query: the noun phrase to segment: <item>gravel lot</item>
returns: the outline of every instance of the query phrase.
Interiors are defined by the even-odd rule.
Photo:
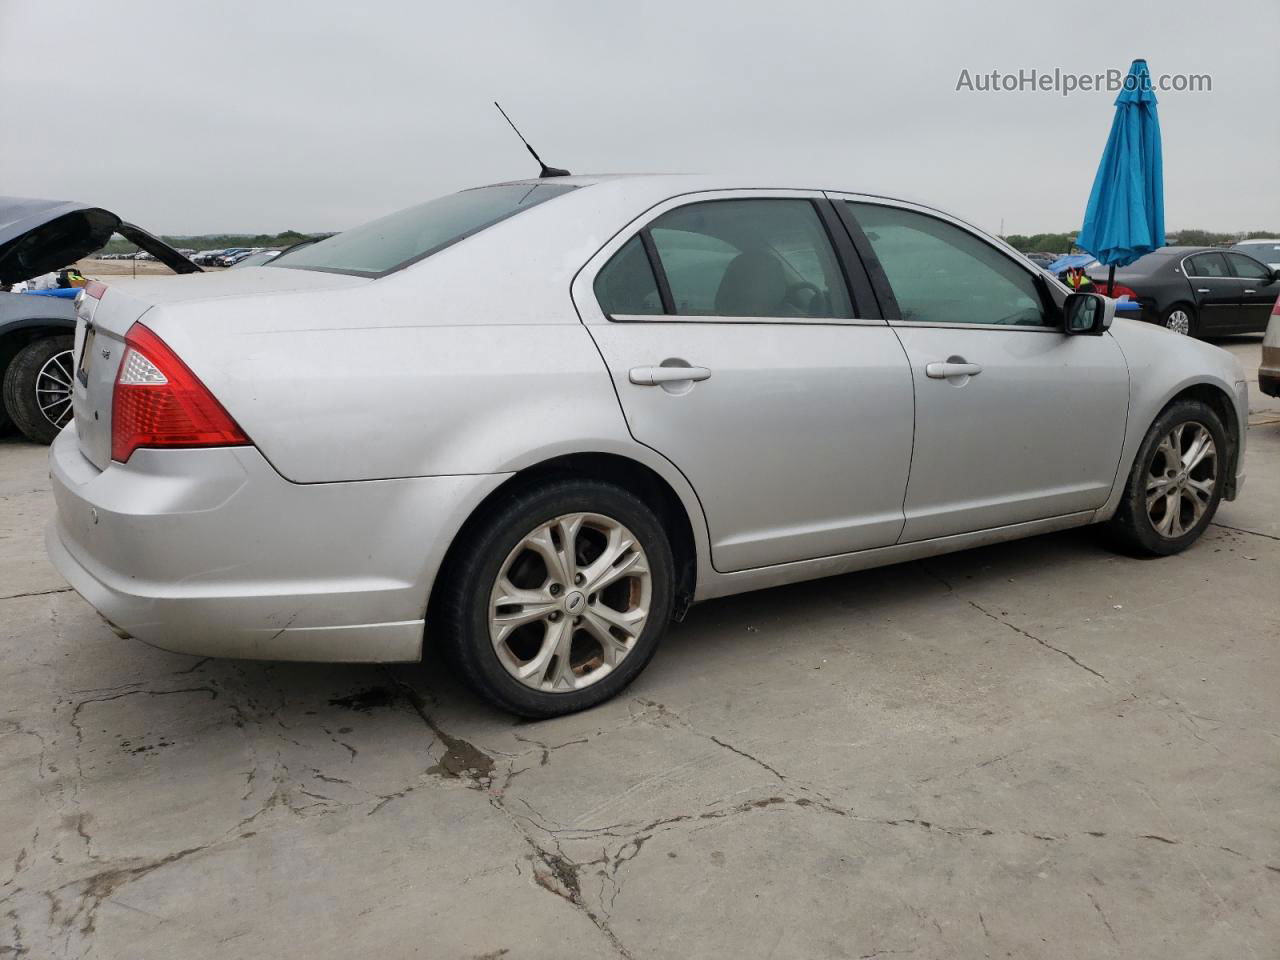
[[[201,661],[117,639],[45,561],[41,531],[51,511],[44,450],[6,437],[0,452],[0,957],[196,958],[241,956],[434,958],[947,957],[1276,957],[1280,926],[1280,402],[1255,396],[1246,490],[1193,550],[1173,559],[1141,562],[1114,556],[1082,530],[697,606],[625,697],[581,716],[518,724],[463,693],[438,663],[386,668]],[[1260,337],[1227,344],[1255,373]]]

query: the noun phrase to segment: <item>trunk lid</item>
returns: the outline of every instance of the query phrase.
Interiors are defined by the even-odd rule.
[[[20,282],[64,267],[103,247],[114,233],[119,233],[178,273],[198,272],[200,268],[158,238],[104,209],[76,202],[0,196],[0,283],[8,284]]]
[[[184,356],[183,345],[192,338],[179,334],[186,323],[198,323],[199,310],[187,317],[184,305],[216,300],[220,311],[236,312],[236,299],[242,300],[243,313],[254,313],[253,304],[263,307],[274,298],[363,286],[371,281],[345,275],[263,267],[177,277],[119,278],[108,285],[96,284],[78,300],[74,352],[76,372],[73,387],[73,412],[82,454],[101,471],[111,464],[113,392],[129,329],[139,319],[146,323],[200,375],[199,357]],[[196,340],[220,337],[216,331],[207,330]],[[147,315],[155,309],[151,323]]]

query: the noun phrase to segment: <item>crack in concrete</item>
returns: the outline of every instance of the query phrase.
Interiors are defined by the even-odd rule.
[[[1098,901],[1092,892],[1086,891],[1088,898],[1114,941],[1118,945],[1120,941],[1114,929]]]
[[[1232,526],[1212,521],[1209,525],[1232,531],[1251,535],[1277,541],[1280,541],[1280,536],[1246,529]]]
[[[73,592],[73,588],[69,587],[51,589],[25,592],[8,595],[0,596],[0,601],[30,597],[41,596]]]
[[[563,899],[583,914],[600,932],[622,960],[633,960],[633,956],[610,927],[607,918],[594,911],[585,902],[581,890],[580,871],[593,864],[576,862],[567,857],[553,837],[554,850],[548,850],[538,843],[515,815],[507,808],[502,790],[492,790],[494,759],[469,742],[448,734],[433,718],[422,695],[406,682],[392,675],[393,682],[403,690],[411,707],[445,749],[444,756],[426,772],[447,779],[469,780],[468,788],[484,792],[491,807],[506,819],[531,851],[530,861],[534,866],[534,880],[538,885]]]
[[[1000,623],[1015,632],[1064,657],[1078,667],[1106,683],[1110,683],[1103,674],[1081,661],[1071,653],[1044,640],[1022,628],[989,611],[973,600],[965,600],[969,605],[994,621]]]
[[[950,582],[926,564],[921,564],[922,569],[958,599],[964,599],[971,607],[990,619],[1064,657],[1077,666],[1106,683],[1110,683],[1104,675],[1081,661],[1069,652],[1050,643],[1003,618],[993,613],[975,601],[960,597]]]

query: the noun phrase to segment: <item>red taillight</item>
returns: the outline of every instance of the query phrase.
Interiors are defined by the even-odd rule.
[[[198,447],[244,445],[249,443],[247,436],[197,377],[155,333],[141,323],[134,323],[125,337],[126,346],[114,386],[112,420],[112,459],[125,463],[138,447]]]
[[[84,285],[84,289],[86,296],[96,299],[101,299],[107,288],[106,284],[100,281],[94,280],[90,280]]]
[[[1109,291],[1106,284],[1104,283],[1099,285],[1100,291],[1106,295],[1114,299],[1119,299],[1127,295],[1131,300],[1138,301],[1138,294],[1132,289],[1119,283],[1113,284]]]
[[[1280,316],[1280,297],[1278,297],[1272,311],[1272,315]]]

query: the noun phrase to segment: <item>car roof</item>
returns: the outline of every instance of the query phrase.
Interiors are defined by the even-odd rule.
[[[480,186],[533,185],[550,183],[581,187],[604,185],[623,192],[630,201],[648,206],[685,194],[723,190],[792,190],[836,192],[876,200],[887,200],[903,203],[944,215],[998,240],[994,233],[976,225],[964,217],[920,198],[901,194],[894,194],[832,181],[829,176],[811,175],[675,173],[610,173],[606,174],[581,174],[550,178],[533,177]]]

